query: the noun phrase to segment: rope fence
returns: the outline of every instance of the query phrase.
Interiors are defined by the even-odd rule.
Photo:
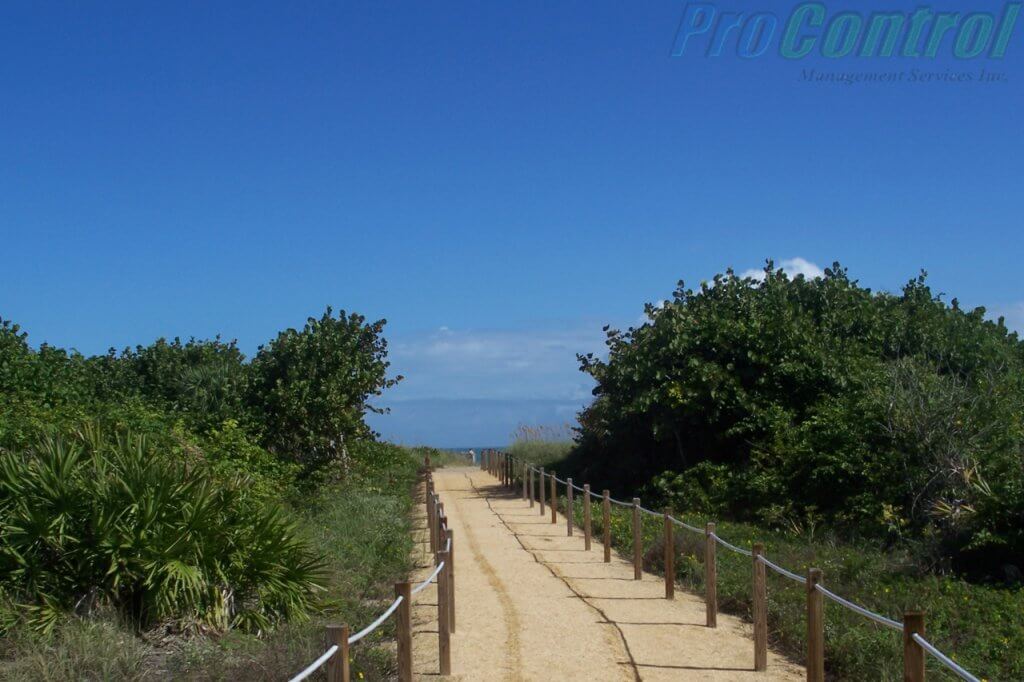
[[[453,532],[449,527],[443,504],[435,491],[428,455],[425,459],[424,476],[426,495],[427,525],[429,532],[429,546],[435,562],[435,568],[429,576],[414,587],[408,582],[395,583],[396,598],[373,622],[355,634],[350,635],[348,625],[327,625],[326,630],[327,650],[288,682],[302,682],[326,665],[327,682],[351,682],[349,648],[376,630],[397,612],[396,631],[398,666],[398,678],[400,682],[412,682],[412,621],[411,612],[412,598],[432,584],[437,584],[439,671],[443,677],[451,674],[450,635],[455,632],[455,588],[453,542]]]
[[[488,450],[481,458],[481,468],[498,477],[505,486],[513,489],[519,481],[522,486],[522,499],[534,506],[535,498],[539,503],[541,516],[545,515],[546,498],[551,510],[551,522],[556,523],[557,484],[566,487],[566,514],[569,518],[568,534],[572,535],[574,509],[572,490],[583,493],[585,549],[589,551],[591,540],[591,499],[600,500],[603,527],[604,562],[610,562],[611,543],[610,530],[610,506],[614,505],[632,510],[634,579],[640,580],[642,576],[641,514],[664,518],[666,598],[673,599],[675,547],[672,534],[672,526],[679,526],[693,533],[705,536],[705,594],[707,627],[717,627],[717,569],[715,547],[719,545],[732,552],[752,559],[755,671],[767,671],[767,591],[764,568],[806,587],[808,631],[807,652],[807,681],[824,682],[824,643],[825,635],[823,597],[880,625],[902,632],[904,647],[904,681],[909,682],[924,682],[926,653],[954,674],[969,682],[981,682],[978,678],[951,659],[924,638],[924,613],[907,611],[902,623],[881,615],[842,597],[824,587],[822,570],[809,567],[806,578],[773,562],[765,556],[763,544],[757,543],[749,550],[730,543],[715,532],[715,523],[709,522],[704,529],[689,524],[665,512],[660,513],[641,506],[638,497],[629,502],[611,498],[608,489],[597,495],[588,483],[580,487],[528,462],[507,453]]]

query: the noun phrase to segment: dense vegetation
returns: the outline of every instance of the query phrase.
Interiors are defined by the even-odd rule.
[[[930,290],[923,275],[909,282],[899,294],[877,293],[860,286],[837,264],[820,278],[790,277],[768,265],[761,282],[727,273],[693,291],[680,284],[671,302],[648,308],[649,322],[626,332],[608,330],[609,358],[581,357],[582,369],[596,379],[595,402],[581,414],[576,466],[620,489],[644,489],[645,500],[777,528],[826,526],[851,539],[866,538],[910,548],[922,568],[1015,582],[1024,566],[1024,344],[1000,322],[986,321],[983,309],[963,311],[955,299],[948,304]]]
[[[322,613],[341,612],[357,618],[371,606],[377,584],[405,569],[408,504],[416,468],[407,451],[377,442],[363,420],[369,399],[398,380],[387,378],[386,344],[381,335],[383,323],[329,310],[300,329],[283,331],[248,361],[233,342],[176,339],[92,357],[46,345],[34,348],[17,325],[0,319],[0,623],[6,653],[20,656],[10,675],[39,680],[60,670],[32,667],[33,652],[81,643],[99,650],[109,633],[166,631],[171,633],[236,632],[235,637],[262,637],[264,656],[268,632],[281,639],[299,628],[298,644],[285,648],[302,657],[316,639],[301,624]],[[137,652],[148,649],[140,640],[107,661],[88,659],[101,668],[93,676],[142,677]],[[358,565],[336,553],[353,540],[371,548]],[[72,656],[65,661],[71,669],[90,667]],[[236,667],[231,657],[218,656],[221,669]],[[372,581],[356,569],[380,569]],[[331,535],[328,549],[314,533]],[[302,520],[318,519],[313,532]],[[176,664],[199,676],[185,661]]]
[[[693,292],[681,283],[672,300],[647,308],[649,322],[628,331],[608,330],[609,357],[580,356],[582,370],[596,378],[595,399],[582,413],[572,447],[541,429],[519,429],[512,452],[624,498],[640,495],[646,507],[667,508],[694,525],[717,520],[720,534],[742,547],[764,541],[773,560],[800,573],[812,565],[822,569],[832,590],[894,619],[910,609],[925,609],[930,639],[984,679],[1018,679],[1024,676],[1024,592],[1021,588],[1024,539],[1024,344],[999,321],[987,321],[983,309],[966,311],[930,291],[922,274],[897,294],[876,293],[857,285],[837,263],[818,279],[790,278],[768,264],[763,279],[741,278],[728,271]],[[826,666],[839,679],[899,679],[902,646],[898,636],[834,605],[827,606]],[[769,572],[769,620],[772,644],[801,661],[806,640],[803,589]],[[720,551],[718,587],[721,609],[751,617],[750,559]],[[704,538],[679,530],[676,579],[698,591],[703,588]],[[650,570],[662,569],[661,521],[644,517],[645,562]],[[612,519],[612,542],[629,554],[632,540],[628,514],[616,509]],[[930,660],[930,674],[945,680],[950,675]]]

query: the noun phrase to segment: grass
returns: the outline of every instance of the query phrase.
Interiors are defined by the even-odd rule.
[[[867,545],[844,544],[830,537],[814,537],[765,529],[750,524],[717,523],[717,533],[737,546],[749,548],[754,541],[764,542],[769,559],[802,576],[810,566],[823,569],[827,587],[841,596],[898,621],[904,610],[920,609],[926,612],[927,637],[932,643],[982,679],[1024,679],[1024,592],[973,584],[955,578],[917,573],[906,556]],[[902,641],[900,633],[880,626],[826,599],[826,667],[835,680],[902,680]],[[768,610],[771,645],[797,661],[803,661],[806,636],[806,588],[768,570]],[[752,559],[717,547],[719,610],[751,620]],[[677,550],[676,581],[693,592],[704,592],[704,537],[677,526],[674,537]],[[663,521],[644,513],[642,522],[645,568],[663,575]],[[632,519],[630,510],[613,507],[611,525],[613,546],[625,556],[632,557]],[[928,656],[929,679],[958,679]],[[598,538],[603,531],[600,512],[596,510],[592,529]],[[701,528],[705,520],[686,514],[676,517]],[[576,522],[582,525],[582,499],[575,503]]]
[[[507,452],[538,467],[542,466],[548,468],[564,459],[570,453],[574,446],[573,439],[573,431],[570,425],[565,424],[554,426],[532,426],[520,425],[513,434],[513,441]]]
[[[260,637],[236,631],[214,636],[152,630],[139,637],[131,629],[105,618],[70,618],[46,638],[17,627],[3,640],[0,680],[237,680],[286,680],[324,652],[324,624],[347,623],[356,631],[370,622],[393,600],[393,583],[406,578],[411,567],[410,515],[414,501],[412,493],[423,453],[381,448],[370,466],[359,467],[347,482],[325,488],[300,511],[302,530],[323,554],[328,568],[324,580],[326,587],[314,616],[305,622],[292,622]],[[352,678],[373,682],[391,679],[395,673],[392,619],[352,648]]]
[[[40,634],[26,628],[18,629],[2,641],[4,663],[0,665],[0,679],[16,682],[63,682],[67,680],[114,680],[131,682],[149,679],[146,665],[149,647],[110,616],[103,616],[92,619],[69,618],[48,634]]]

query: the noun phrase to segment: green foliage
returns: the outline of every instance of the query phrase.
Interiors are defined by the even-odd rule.
[[[838,264],[816,279],[788,277],[768,264],[763,281],[722,274],[696,291],[681,286],[662,308],[648,307],[649,323],[627,331],[608,330],[609,360],[583,355],[580,365],[597,380],[594,403],[580,415],[579,446],[569,466],[613,488],[636,490],[658,476],[648,489],[688,509],[713,511],[773,525],[826,524],[852,537],[863,536],[912,544],[921,563],[941,571],[952,569],[999,578],[1019,576],[1024,565],[1024,346],[1001,322],[985,321],[983,308],[968,312],[933,295],[922,276],[909,282],[900,294],[875,293],[856,284]]]
[[[364,316],[342,312],[335,318],[329,307],[320,319],[310,318],[302,331],[291,329],[282,332],[266,346],[261,347],[252,365],[251,405],[263,420],[266,447],[280,457],[299,462],[310,472],[332,462],[347,466],[346,444],[354,439],[372,435],[362,418],[366,412],[376,410],[366,401],[400,380],[387,378],[386,342],[381,335],[385,321],[366,323]]]
[[[322,550],[325,556],[324,590],[311,621],[280,627],[261,640],[237,632],[216,640],[195,640],[187,643],[171,657],[169,674],[172,679],[207,680],[249,679],[287,679],[323,652],[323,624],[346,623],[357,629],[374,620],[393,598],[393,583],[409,575],[412,544],[410,522],[413,488],[423,453],[380,443],[361,443],[352,447],[353,469],[346,481],[323,487],[302,512],[302,529],[309,542]],[[389,649],[374,644],[393,641],[393,622],[388,622],[353,649],[353,677],[372,681],[392,679],[396,669]]]
[[[296,532],[294,524],[279,507],[256,504],[241,482],[218,481],[202,469],[190,469],[151,446],[146,439],[122,432],[110,438],[92,426],[73,436],[58,435],[45,438],[35,449],[0,454],[0,525],[5,530],[0,545],[0,572],[10,592],[24,600],[27,620],[38,629],[48,632],[67,610],[111,605],[141,626],[166,618],[223,629],[239,626],[261,631],[280,619],[305,615],[317,586],[321,562]]]

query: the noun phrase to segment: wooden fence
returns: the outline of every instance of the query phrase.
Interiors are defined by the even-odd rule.
[[[769,561],[763,543],[755,543],[751,550],[735,546],[717,535],[715,522],[709,522],[703,529],[688,524],[674,517],[666,510],[660,513],[642,507],[640,498],[635,498],[629,503],[612,498],[607,489],[599,496],[592,492],[590,485],[576,486],[570,477],[566,480],[504,452],[487,450],[481,454],[480,466],[510,489],[522,488],[522,499],[535,507],[535,489],[541,517],[546,515],[545,507],[550,509],[551,523],[557,523],[558,483],[566,490],[568,535],[573,535],[573,491],[583,493],[584,546],[589,551],[592,537],[591,498],[601,499],[604,562],[611,562],[610,514],[612,504],[630,509],[632,514],[632,560],[635,580],[641,580],[643,571],[642,514],[662,516],[665,553],[665,598],[674,599],[675,554],[674,531],[676,526],[704,536],[705,605],[706,627],[717,628],[717,546],[751,558],[751,585],[753,628],[753,661],[755,671],[766,671],[768,645],[766,568],[806,586],[807,637],[806,642],[806,666],[808,682],[825,682],[825,637],[824,602],[826,598],[881,625],[902,632],[905,682],[924,682],[926,654],[931,654],[940,663],[960,678],[969,682],[981,682],[975,676],[940,651],[925,639],[925,613],[918,611],[907,611],[900,622],[882,616],[841,597],[825,587],[823,571],[810,567],[804,577]]]

